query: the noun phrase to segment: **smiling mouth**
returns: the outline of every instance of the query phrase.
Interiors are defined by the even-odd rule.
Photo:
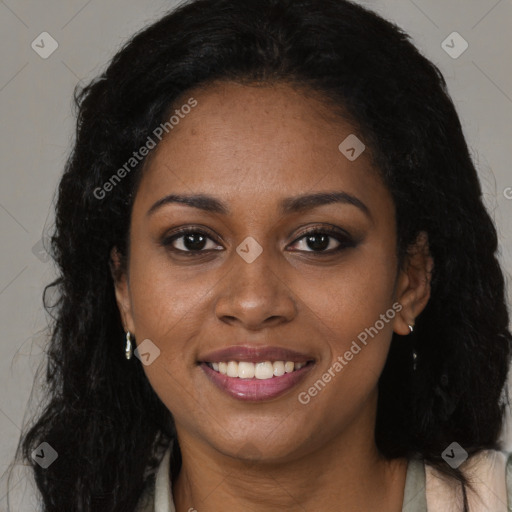
[[[233,398],[244,401],[259,402],[276,399],[286,393],[290,392],[303,381],[313,368],[315,364],[314,360],[298,362],[288,361],[264,361],[260,362],[238,361],[231,360],[227,362],[203,362],[199,364],[208,379],[220,390]]]
[[[275,399],[289,392],[305,379],[316,364],[316,360],[313,355],[277,346],[229,345],[221,349],[211,352],[199,354],[197,363],[211,383],[227,395],[239,400],[258,402]]]
[[[313,363],[313,361],[304,362],[284,361],[263,361],[255,363],[246,361],[228,361],[224,362],[204,362],[207,366],[216,372],[231,378],[246,379],[268,380],[298,371],[305,366]]]

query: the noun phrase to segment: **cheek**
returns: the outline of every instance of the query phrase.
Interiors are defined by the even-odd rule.
[[[148,339],[158,347],[159,354],[151,364],[142,366],[152,388],[176,419],[186,424],[190,418],[205,415],[200,406],[200,391],[190,383],[191,372],[197,371],[193,346],[193,340],[201,335],[201,324],[198,312],[202,304],[201,299],[208,288],[201,279],[184,279],[183,274],[178,268],[169,266],[161,256],[140,251],[134,251],[131,256],[130,265],[130,287],[133,317],[136,329],[136,343]],[[193,423],[187,426],[192,430],[197,427]]]
[[[197,272],[192,274],[177,266],[171,264],[165,254],[159,249],[150,248],[146,250],[141,247],[132,252],[130,263],[130,286],[132,309],[135,324],[139,333],[147,337],[163,340],[171,338],[178,340],[179,336],[173,336],[173,332],[181,331],[190,318],[195,316],[195,310],[207,288],[203,277],[202,281]]]
[[[159,349],[159,356],[149,365],[144,365],[143,368],[152,387],[169,410],[174,411],[193,409],[197,400],[195,388],[185,383],[197,369],[193,340],[201,335],[201,323],[197,310],[200,306],[204,290],[199,284],[199,280],[184,280],[179,273],[179,269],[172,267],[158,255],[152,255],[134,251],[130,263],[130,288],[133,318],[136,331],[136,344],[148,338]]]
[[[329,370],[337,376],[331,390],[335,395],[344,396],[348,400],[365,395],[375,386],[386,360],[393,331],[393,321],[397,312],[393,309],[394,299],[394,286],[396,275],[396,258],[391,245],[383,242],[378,246],[374,243],[361,246],[343,265],[330,269],[329,276],[320,286],[312,279],[308,282],[302,280],[303,286],[301,296],[306,297],[307,308],[314,313],[312,320],[316,323],[318,336],[326,342],[326,360],[320,371],[325,372]]]

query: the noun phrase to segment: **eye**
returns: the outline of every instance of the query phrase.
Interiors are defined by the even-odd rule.
[[[184,228],[176,231],[172,235],[168,236],[162,240],[162,245],[175,252],[193,256],[212,250],[218,250],[219,244],[218,246],[208,232],[197,228]],[[208,248],[208,241],[213,242]]]
[[[324,227],[320,228],[315,228],[306,232],[292,244],[302,244],[302,248],[299,248],[299,251],[331,254],[350,247],[355,247],[356,243],[348,234],[341,230],[330,227]],[[309,248],[310,250],[305,249],[305,247]],[[336,241],[338,245],[336,247]]]
[[[335,253],[347,248],[356,246],[356,242],[344,231],[336,228],[323,226],[322,228],[314,228],[307,231],[294,241],[292,245],[303,245],[297,249],[300,252],[308,252],[330,254]],[[162,240],[162,245],[175,253],[181,253],[187,256],[198,256],[212,250],[223,250],[222,246],[218,245],[212,236],[204,230],[197,228],[183,228],[176,231]],[[210,241],[210,247],[207,246]]]

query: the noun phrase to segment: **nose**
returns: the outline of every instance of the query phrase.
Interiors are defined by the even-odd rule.
[[[215,304],[215,314],[222,322],[234,325],[238,324],[248,330],[257,330],[291,321],[297,315],[297,304],[292,291],[287,284],[285,274],[276,263],[272,267],[271,256],[265,249],[258,258],[249,264],[234,252],[231,270],[222,281],[222,286]]]

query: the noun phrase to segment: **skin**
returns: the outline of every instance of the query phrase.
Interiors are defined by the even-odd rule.
[[[359,510],[401,511],[407,465],[406,459],[385,460],[378,451],[374,441],[378,378],[384,366],[393,332],[405,335],[430,298],[429,276],[433,265],[425,235],[420,236],[401,271],[397,272],[395,213],[392,197],[371,165],[369,149],[351,163],[337,147],[354,129],[319,99],[283,84],[251,86],[226,82],[188,92],[184,101],[193,96],[199,104],[162,140],[149,161],[136,194],[131,219],[129,264],[116,282],[116,296],[124,325],[139,342],[148,338],[161,349],[160,356],[144,369],[152,387],[174,416],[183,463],[178,479],[171,483],[177,512],[232,510],[352,511]],[[274,399],[258,403],[242,402],[223,393],[210,382],[197,364],[200,354],[235,344],[280,346],[311,355],[316,363],[301,385]],[[307,405],[300,404],[296,395],[312,386],[350,346],[360,332],[373,325],[397,301],[403,308]],[[333,203],[281,216],[277,204],[285,197],[325,191],[346,191],[367,205],[370,216],[351,204]],[[304,229],[330,226],[345,230],[357,243],[331,255],[322,254],[304,238]],[[209,194],[225,202],[231,214],[216,214],[178,203],[167,204],[148,216],[152,204],[169,194]],[[174,241],[175,252],[160,243],[178,227],[202,225],[212,236],[202,247],[204,255],[189,257],[176,252],[187,249],[183,237]],[[235,250],[250,235],[264,248],[262,254],[249,265]],[[332,237],[326,251],[341,244]],[[119,254],[112,250],[113,263],[119,267]]]

